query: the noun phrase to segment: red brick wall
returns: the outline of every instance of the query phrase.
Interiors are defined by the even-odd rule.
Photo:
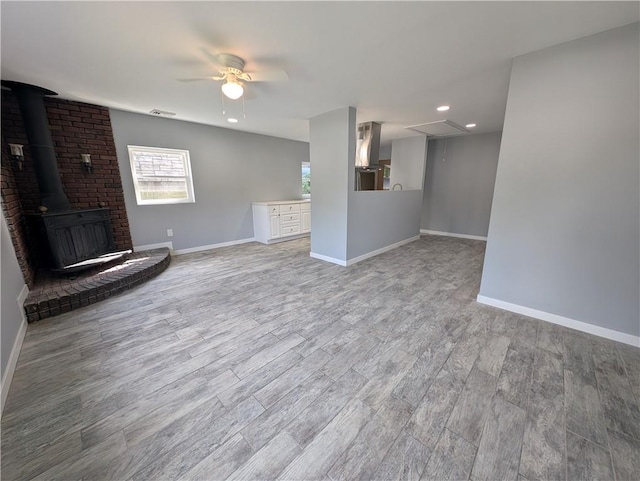
[[[27,239],[28,235],[20,197],[13,172],[10,159],[7,151],[8,147],[2,150],[2,156],[0,176],[1,176],[0,186],[2,195],[2,209],[6,219],[18,262],[24,277],[25,282],[30,288],[33,287],[35,272],[35,261],[30,255],[27,245]],[[2,144],[6,146],[3,135]]]
[[[73,209],[98,208],[102,202],[109,208],[115,244],[118,249],[130,249],[132,245],[122,186],[108,108],[60,99],[53,97],[44,99],[64,190]],[[41,201],[22,120],[16,99],[12,92],[2,91],[2,189],[3,207],[9,223],[14,226],[16,251],[28,285],[32,286],[33,270],[37,268],[37,256],[28,253],[25,241],[26,230],[19,226],[24,223],[23,214],[36,212]],[[23,171],[18,171],[7,155],[9,142],[24,144],[25,159]],[[81,164],[81,156],[84,152],[91,154],[93,169],[92,173],[85,172]],[[20,207],[16,207],[15,197],[12,185],[16,191]],[[15,184],[11,184],[11,169]],[[5,173],[8,178],[5,186]]]

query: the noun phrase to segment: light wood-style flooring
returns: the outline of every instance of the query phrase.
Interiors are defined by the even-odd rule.
[[[176,257],[167,271],[136,289],[94,305],[29,325],[2,420],[2,480],[300,480],[575,480],[580,479],[633,480],[640,478],[640,350],[475,303],[484,255],[484,242],[425,235],[418,241],[347,268],[309,258],[308,238],[269,246],[255,243]]]

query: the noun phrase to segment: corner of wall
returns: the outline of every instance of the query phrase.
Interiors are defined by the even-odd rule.
[[[27,321],[23,306],[26,299],[29,293],[29,289],[26,284],[25,284],[16,300],[21,317],[21,321],[18,333],[12,347],[6,370],[2,373],[1,388],[0,387],[1,397],[0,416],[3,413],[7,397],[18,360],[23,342],[27,329]]]
[[[477,302],[483,304],[537,319],[579,331],[637,347],[640,347],[640,337],[611,329],[565,317],[559,315],[496,299],[479,294],[477,297]]]

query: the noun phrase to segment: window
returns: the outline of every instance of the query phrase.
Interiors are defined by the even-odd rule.
[[[302,162],[302,193],[303,197],[310,197],[311,191],[310,168],[310,162]]]
[[[128,146],[130,162],[137,202],[138,205],[170,204],[181,203],[191,203],[195,202],[191,172],[189,153],[187,150],[183,150],[135,146]]]

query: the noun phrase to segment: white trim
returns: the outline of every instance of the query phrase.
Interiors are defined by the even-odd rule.
[[[19,306],[20,311],[24,321],[26,322],[26,315],[24,311],[24,302],[28,296],[29,292],[28,286],[25,284],[22,289],[17,299],[17,302]]]
[[[133,249],[135,253],[136,252],[147,250],[151,250],[161,248],[169,248],[171,252],[171,255],[174,255],[173,245],[171,241],[167,242],[165,242],[146,245],[136,246],[135,245]]]
[[[403,240],[376,250],[367,253],[347,260],[345,265],[349,266],[359,262],[378,255],[391,250],[419,239],[421,235],[417,235],[404,240]]]
[[[343,266],[348,266],[391,250],[419,239],[420,235],[417,235],[373,251],[367,253],[357,257],[346,260],[342,260],[319,254],[312,252],[310,253],[310,257]]]
[[[17,299],[18,308],[21,315],[21,323],[16,338],[12,347],[4,375],[2,376],[0,413],[3,412],[11,383],[15,370],[27,328],[27,321],[24,310],[24,304],[29,292],[28,286],[25,283]]]
[[[280,237],[272,239],[267,240],[266,245],[269,245],[277,243],[284,242],[296,239],[310,236],[310,232],[306,232],[304,233],[292,235],[288,235],[284,237]]]
[[[312,252],[310,252],[310,257],[316,259],[328,262],[342,266],[347,266],[347,262],[343,260],[338,259],[323,255]]]
[[[550,313],[507,302],[484,296],[478,295],[476,300],[480,303],[535,318],[552,323],[605,338],[638,347],[640,347],[640,337],[606,328],[581,321],[576,320]]]
[[[132,145],[127,145],[133,182],[137,205],[161,205],[195,203],[195,195],[193,185],[193,178],[191,168],[189,151],[182,149],[152,147]],[[175,198],[145,200],[141,198],[141,192],[139,186],[139,181],[135,166],[135,158],[137,153],[166,154],[172,154],[180,157],[184,166],[184,176],[178,176],[185,179],[187,198],[173,199]],[[162,177],[153,175],[152,177]]]
[[[255,238],[247,238],[243,239],[208,245],[200,246],[189,248],[174,250],[172,241],[145,245],[143,245],[134,247],[134,251],[137,252],[147,250],[162,248],[169,248],[172,256],[193,253],[213,249],[247,243],[255,240]]]
[[[179,255],[193,253],[213,249],[231,246],[247,243],[255,241],[255,238],[251,237],[253,238],[248,238],[231,241],[220,243],[189,248],[183,249],[179,249],[174,251],[175,255]]]
[[[420,234],[428,234],[433,235],[453,237],[460,238],[477,240],[486,241],[488,237],[481,236],[462,234],[445,232],[429,230],[424,229],[420,229]]]

